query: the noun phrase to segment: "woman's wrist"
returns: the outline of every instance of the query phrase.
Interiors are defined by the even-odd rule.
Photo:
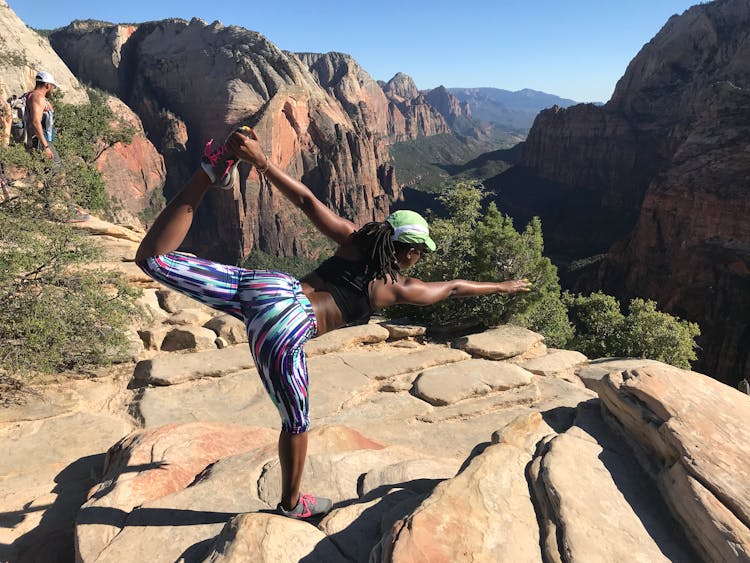
[[[270,162],[267,156],[263,154],[264,158],[264,162],[263,166],[261,166],[256,163],[255,165],[257,170],[259,174],[265,174],[270,166]]]

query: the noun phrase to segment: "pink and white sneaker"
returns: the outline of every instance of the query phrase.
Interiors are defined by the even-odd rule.
[[[213,186],[226,190],[232,189],[237,173],[237,166],[240,160],[227,149],[225,142],[216,148],[214,145],[214,138],[206,143],[203,155],[201,159],[201,166],[204,171],[209,177]]]
[[[297,504],[292,510],[285,510],[280,502],[276,509],[278,514],[291,518],[305,520],[309,518],[320,517],[325,516],[332,509],[332,501],[327,498],[319,497],[309,494],[301,494]]]

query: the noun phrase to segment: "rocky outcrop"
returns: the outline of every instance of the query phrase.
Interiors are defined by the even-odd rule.
[[[169,171],[165,193],[169,199],[193,172],[207,138],[222,137],[234,126],[246,122],[254,127],[272,159],[294,176],[303,179],[323,201],[358,224],[385,217],[391,200],[399,194],[379,132],[385,128],[377,106],[384,101],[371,83],[354,91],[349,90],[363,74],[355,62],[336,55],[324,56],[319,65],[321,78],[326,64],[333,73],[326,84],[335,97],[324,88],[298,56],[280,50],[260,34],[237,27],[226,27],[217,22],[169,20],[131,27],[80,21],[52,34],[52,44],[83,78],[98,86],[110,88],[140,116],[151,141],[162,151]],[[277,193],[258,186],[257,175],[245,172],[235,191],[210,193],[199,211],[187,246],[197,251],[233,263],[256,246],[272,254],[318,254],[321,241],[309,231],[299,213]],[[346,70],[341,77],[335,73]]]
[[[471,112],[468,104],[461,102],[442,85],[431,90],[425,94],[425,100],[441,114],[449,125],[453,126],[459,118],[471,118]]]
[[[651,365],[633,369],[613,371],[602,377],[594,372],[582,372],[582,377],[599,395],[616,428],[627,437],[644,469],[651,474],[671,511],[684,528],[691,543],[704,561],[747,561],[750,557],[750,493],[745,476],[739,469],[750,464],[750,397],[701,374],[662,365]]]
[[[389,112],[389,134],[394,142],[404,141],[416,138],[420,136],[429,136],[448,133],[451,131],[449,126],[445,119],[436,108],[429,104],[425,96],[418,91],[412,78],[399,72],[387,83],[383,86],[383,90],[390,101]]]
[[[272,513],[280,494],[276,443],[278,416],[244,344],[207,351],[142,350],[136,369],[41,388],[28,405],[0,409],[1,463],[0,486],[0,559],[17,561],[63,559],[85,561],[394,561],[717,561],[746,561],[748,486],[741,469],[749,464],[749,397],[704,376],[647,360],[590,361],[576,352],[545,349],[540,335],[506,326],[456,341],[472,354],[428,340],[413,326],[408,335],[373,323],[330,332],[307,345],[313,427],[302,488],[334,499],[334,511],[313,525],[283,518]],[[214,316],[172,291],[148,289],[140,300],[146,312],[140,326],[227,329],[226,316]],[[138,234],[98,222],[90,230],[112,261],[121,258]]]
[[[0,88],[9,94],[21,95],[34,87],[36,73],[41,70],[46,70],[54,76],[63,94],[66,103],[80,104],[88,101],[88,96],[83,88],[60,57],[50,46],[49,41],[25,25],[11,9],[6,0],[0,0]]]
[[[520,219],[539,213],[545,226],[545,243],[551,252],[579,258],[610,252],[604,261],[578,274],[578,290],[599,288],[622,297],[641,296],[656,299],[663,309],[701,324],[701,357],[696,368],[731,383],[750,375],[750,341],[748,335],[750,312],[750,232],[747,228],[747,177],[750,170],[744,150],[750,136],[747,108],[750,84],[750,66],[748,62],[750,7],[745,0],[720,0],[695,6],[679,16],[674,16],[632,61],[606,106],[581,105],[566,109],[555,108],[540,113],[524,146],[520,166],[489,183],[503,190],[501,206]]]
[[[152,214],[159,210],[163,199],[162,190],[166,176],[166,172],[163,159],[151,142],[147,139],[140,120],[121,100],[110,96],[106,101],[116,118],[113,127],[129,126],[133,132],[130,142],[126,143],[119,142],[103,148],[96,162],[97,169],[101,172],[105,182],[107,195],[112,206],[112,211],[118,223],[129,225],[145,225],[144,211],[150,209]]]

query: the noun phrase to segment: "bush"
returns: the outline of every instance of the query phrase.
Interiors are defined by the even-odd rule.
[[[295,256],[286,257],[282,256],[274,256],[257,249],[251,252],[244,260],[239,263],[241,267],[249,269],[276,270],[285,272],[298,279],[303,277],[312,271],[318,266],[319,262],[310,258]]]
[[[623,315],[618,301],[611,296],[599,292],[586,296],[565,294],[563,298],[576,333],[569,346],[592,358],[617,356],[624,357],[641,357],[657,360],[685,369],[690,369],[690,362],[697,359],[695,338],[701,334],[697,323],[685,321],[656,309],[656,303],[650,300],[634,299],[630,302],[628,315]]]
[[[70,199],[91,209],[102,209],[106,204],[103,179],[94,166],[98,148],[120,136],[108,129],[111,116],[103,102],[94,96],[92,104],[75,107],[56,102],[56,115],[60,133],[56,143],[63,160],[63,169],[56,173],[49,170],[50,161],[37,152],[29,153],[21,146],[16,145],[0,150],[0,160],[6,173],[22,170],[25,174],[12,186],[13,197],[0,201],[0,361],[4,370],[13,373],[32,371],[52,372],[108,363],[125,352],[126,331],[135,312],[136,291],[128,286],[122,277],[111,272],[90,270],[88,265],[98,254],[85,236],[65,223]]]
[[[443,281],[453,279],[465,279],[488,281],[527,278],[535,284],[532,292],[510,296],[499,294],[444,301],[425,307],[400,305],[388,309],[390,316],[408,316],[432,326],[449,326],[455,329],[484,328],[501,323],[512,322],[526,326],[545,335],[550,346],[563,346],[573,333],[560,298],[560,288],[555,267],[542,254],[543,248],[541,224],[536,217],[521,234],[514,229],[512,219],[500,213],[492,202],[485,214],[481,215],[482,188],[473,182],[460,182],[440,197],[450,216],[446,219],[431,219],[431,233],[438,247],[436,252],[426,256],[408,274],[426,281]]]

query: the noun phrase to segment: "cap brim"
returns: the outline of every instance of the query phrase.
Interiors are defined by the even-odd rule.
[[[426,237],[424,243],[431,252],[434,252],[436,249],[436,245],[434,241],[429,237]]]

